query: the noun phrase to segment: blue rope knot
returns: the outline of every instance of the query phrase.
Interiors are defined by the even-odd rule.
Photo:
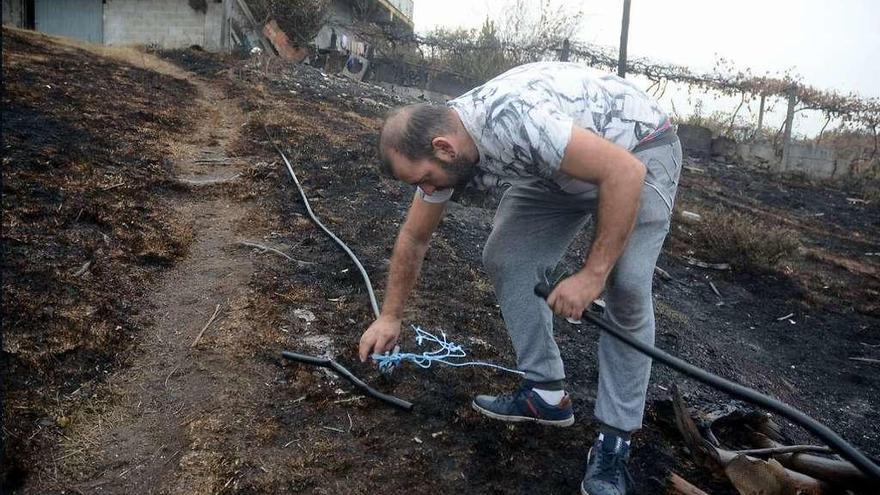
[[[439,337],[414,325],[410,326],[416,333],[416,343],[420,348],[425,342],[437,344],[436,349],[419,353],[401,353],[397,347],[392,353],[379,354],[375,353],[370,357],[378,364],[379,371],[384,374],[389,374],[404,361],[409,361],[422,368],[430,368],[433,363],[437,362],[456,367],[473,366],[485,366],[520,375],[525,375],[522,371],[512,369],[490,363],[479,361],[469,361],[463,362],[449,361],[449,359],[458,359],[468,357],[462,346],[448,340],[447,335],[442,330]]]

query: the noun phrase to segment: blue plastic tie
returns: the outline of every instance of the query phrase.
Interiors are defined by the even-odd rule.
[[[433,363],[437,362],[456,367],[475,366],[485,366],[524,376],[524,372],[489,363],[478,361],[455,362],[447,359],[456,359],[468,357],[462,346],[448,340],[446,334],[441,331],[440,338],[414,325],[410,326],[416,333],[416,342],[419,347],[425,342],[431,342],[440,346],[434,350],[418,353],[402,353],[397,350],[393,353],[379,354],[374,353],[371,358],[378,363],[379,371],[384,374],[389,374],[404,361],[409,361],[422,368],[430,368]]]

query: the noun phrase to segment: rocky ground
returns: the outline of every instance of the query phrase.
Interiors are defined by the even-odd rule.
[[[361,259],[381,296],[391,245],[411,199],[412,189],[378,173],[375,140],[382,113],[404,101],[377,87],[336,78],[307,67],[222,59],[203,52],[113,53],[4,29],[3,161],[3,358],[9,380],[4,380],[4,487],[26,493],[437,493],[576,493],[594,424],[590,414],[595,396],[597,330],[558,321],[557,336],[567,367],[578,422],[568,430],[498,424],[473,413],[468,403],[475,392],[500,392],[515,385],[516,377],[485,369],[405,366],[388,379],[356,361],[355,346],[372,317],[362,280],[346,256],[311,223],[274,145],[286,151],[316,213]],[[801,247],[769,268],[720,271],[695,267],[688,261],[727,262],[699,241],[707,227],[677,218],[659,264],[673,279],[655,278],[659,347],[721,375],[780,398],[819,419],[870,454],[879,455],[880,367],[851,357],[880,359],[878,249],[880,209],[832,186],[783,180],[730,163],[687,161],[677,207],[709,217],[737,212],[768,231],[791,230]],[[432,330],[443,330],[479,359],[513,366],[513,354],[480,261],[480,251],[491,224],[494,202],[470,193],[452,205],[433,243],[406,320]],[[729,483],[694,464],[675,427],[668,390],[677,383],[691,405],[707,410],[741,405],[657,365],[652,378],[645,428],[634,438],[633,472],[641,493],[662,493],[672,470],[712,493],[735,493]],[[332,355],[376,387],[416,403],[413,413],[392,410],[365,397],[330,373],[282,361],[281,350]],[[582,256],[590,233],[585,231],[567,258],[570,267]],[[787,425],[792,440],[809,441],[806,433]],[[416,347],[409,333],[403,345]]]

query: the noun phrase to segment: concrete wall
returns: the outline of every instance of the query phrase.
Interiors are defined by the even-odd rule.
[[[217,3],[213,0],[206,0],[207,12],[200,12],[190,7],[188,0],[107,0],[104,9],[104,40],[106,44],[114,45],[137,44],[156,44],[164,48],[182,48],[197,44],[208,50],[220,50],[223,45],[222,33],[224,7],[222,3]]]
[[[201,45],[205,50],[215,52],[223,51],[225,47],[224,38],[225,40],[225,31],[224,27],[226,15],[225,1],[218,3],[212,0],[207,0],[207,9],[204,16],[205,36],[204,43]]]
[[[836,160],[834,149],[812,144],[792,142],[789,149],[789,154],[786,161],[779,168],[779,172],[801,174],[807,177],[817,179],[829,179],[841,176]]]
[[[736,157],[740,163],[751,167],[764,169],[778,173],[799,175],[810,179],[823,180],[865,175],[867,172],[858,168],[855,164],[861,163],[859,153],[839,153],[832,148],[806,143],[795,142],[791,144],[788,164],[784,164],[769,140],[765,139],[736,143]]]
[[[861,150],[841,150],[805,142],[792,142],[789,149],[789,155],[786,162],[770,140],[766,138],[737,142],[725,136],[712,137],[712,131],[706,127],[681,124],[678,127],[678,135],[687,154],[694,157],[732,162],[749,167],[762,169],[777,173],[799,175],[810,179],[822,180],[869,176],[875,168],[880,171],[875,162],[880,165],[880,160],[873,161],[864,156]]]
[[[24,9],[23,0],[2,0],[2,23],[5,25],[10,25],[18,27],[24,27]]]

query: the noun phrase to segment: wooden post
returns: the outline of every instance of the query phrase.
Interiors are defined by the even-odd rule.
[[[783,143],[783,154],[781,171],[786,171],[789,165],[792,129],[794,113],[794,109],[797,102],[796,98],[797,92],[797,86],[792,86],[787,90],[788,96],[788,105],[785,123]]]
[[[762,134],[763,125],[763,121],[765,106],[765,95],[761,93],[760,100],[759,112],[757,128],[759,134]]]
[[[564,62],[568,62],[570,57],[570,41],[566,38],[563,42],[562,48],[560,52],[560,61]]]
[[[621,31],[618,67],[617,75],[621,77],[625,77],[626,73],[627,51],[627,47],[631,0],[624,0],[624,6]]]

